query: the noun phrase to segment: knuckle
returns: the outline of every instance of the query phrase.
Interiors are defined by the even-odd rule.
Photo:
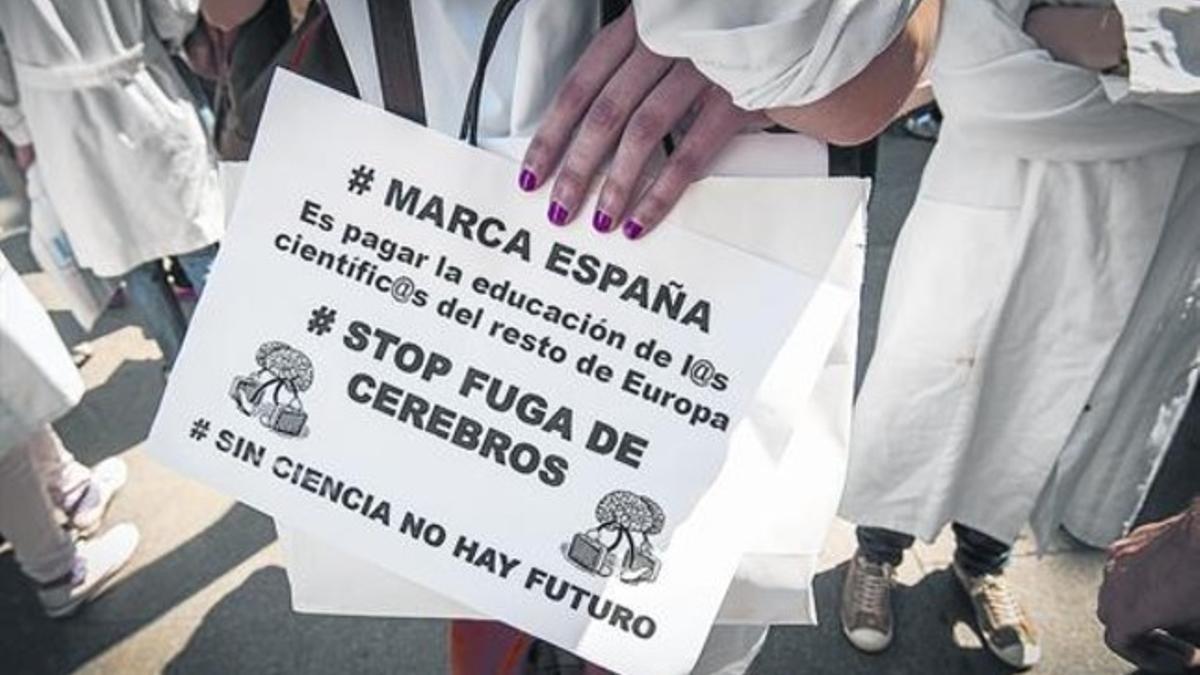
[[[590,98],[590,91],[583,84],[578,77],[570,77],[562,86],[557,95],[557,107],[572,110],[577,110],[583,107]]]
[[[532,140],[527,148],[525,156],[527,162],[534,164],[543,164],[551,153],[550,143],[542,133],[538,133]]]
[[[611,96],[601,95],[592,105],[587,115],[586,124],[590,127],[604,131],[610,131],[615,128],[622,116],[622,111],[619,105]]]
[[[556,180],[555,193],[561,196],[566,196],[579,194],[582,190],[585,183],[581,174],[575,170],[565,166],[560,172]]]
[[[664,117],[657,111],[647,108],[642,108],[633,115],[628,125],[627,132],[630,141],[643,144],[656,143],[666,133]]]
[[[605,181],[600,199],[605,205],[623,205],[628,199],[630,192],[629,188],[623,179],[617,178],[610,176]]]
[[[685,185],[696,181],[703,177],[705,166],[703,160],[695,151],[683,149],[671,157],[671,170],[681,181]]]
[[[715,105],[725,107],[734,108],[731,95],[723,89],[715,85],[711,85],[706,88],[703,96],[704,103],[708,105]]]
[[[638,211],[641,215],[644,223],[656,223],[662,220],[670,209],[670,204],[662,196],[652,193],[646,196],[639,204]]]

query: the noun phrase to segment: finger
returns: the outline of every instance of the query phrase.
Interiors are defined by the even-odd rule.
[[[705,175],[712,160],[731,138],[745,126],[749,118],[748,114],[732,106],[728,94],[715,87],[711,87],[703,94],[700,113],[647,192],[637,200],[623,226],[625,235],[631,239],[639,239],[659,224],[674,206],[688,186]]]
[[[551,193],[550,220],[556,224],[563,225],[573,217],[586,196],[597,168],[615,144],[633,111],[670,68],[672,61],[651,52],[639,43],[590,106],[563,160]]]
[[[624,130],[597,202],[597,210],[593,218],[593,227],[602,232],[608,232],[619,222],[639,188],[639,181],[651,156],[657,151],[662,140],[688,111],[708,86],[708,82],[688,61],[678,61],[631,116]]]
[[[636,30],[632,13],[627,11],[621,18],[606,27],[597,35],[559,88],[526,152],[518,182],[521,189],[528,192],[536,189],[543,179],[552,173],[568,143],[572,132],[595,97],[633,49],[636,39]]]

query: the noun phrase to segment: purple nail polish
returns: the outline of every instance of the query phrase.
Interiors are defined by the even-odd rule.
[[[595,211],[593,218],[593,227],[599,232],[606,233],[612,229],[613,221],[612,216],[599,209]]]
[[[547,215],[550,222],[556,225],[562,226],[566,224],[569,214],[568,210],[560,203],[556,201],[552,201],[549,207]]]
[[[641,237],[645,231],[644,226],[632,218],[625,221],[623,228],[626,235],[630,240],[635,240]]]
[[[532,171],[523,168],[520,173],[518,182],[520,187],[523,191],[530,192],[536,189],[538,181],[537,180],[537,176]]]

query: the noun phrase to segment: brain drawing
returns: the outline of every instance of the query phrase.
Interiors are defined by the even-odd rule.
[[[279,341],[271,341],[263,344],[257,349],[255,360],[261,368],[268,371],[277,377],[287,381],[298,391],[305,391],[313,384],[314,370],[312,362],[306,355],[287,344]]]
[[[632,532],[655,534],[661,532],[665,523],[665,515],[660,506],[650,499],[625,490],[617,490],[607,494],[598,502],[595,512],[596,519],[602,525],[613,525]]]

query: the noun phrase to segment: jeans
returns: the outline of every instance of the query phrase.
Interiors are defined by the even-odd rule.
[[[955,563],[971,576],[1000,573],[1008,562],[1011,555],[1011,546],[978,531],[955,522],[952,526],[956,540]],[[896,566],[902,561],[903,553],[914,544],[914,536],[882,528],[859,526],[856,531],[860,554],[872,563],[886,563]]]
[[[172,366],[179,352],[186,329],[187,321],[179,302],[167,281],[160,261],[154,260],[139,265],[125,274],[123,278],[130,302],[137,307],[142,317],[143,327],[158,345],[168,368]],[[214,244],[192,252],[177,256],[180,265],[198,295],[203,292],[213,260],[218,252],[218,244]]]

